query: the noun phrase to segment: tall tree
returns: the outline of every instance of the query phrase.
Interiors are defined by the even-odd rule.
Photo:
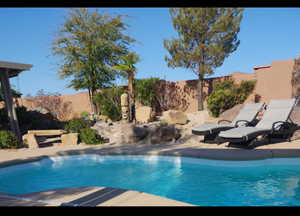
[[[127,78],[128,79],[128,83],[129,109],[129,119],[127,119],[131,122],[133,120],[134,98],[135,98],[134,94],[134,90],[133,86],[134,78],[135,75],[137,70],[136,69],[135,64],[139,61],[139,57],[136,53],[132,52],[127,54],[122,57],[122,62],[119,64],[113,67],[113,69],[118,70],[120,71],[122,76]]]
[[[214,69],[222,65],[226,57],[237,49],[240,43],[237,37],[237,35],[240,30],[240,24],[243,14],[243,9],[237,8],[172,8],[169,10],[172,20],[174,29],[178,32],[178,38],[168,40],[164,40],[164,47],[168,50],[170,57],[166,56],[165,59],[167,62],[169,67],[183,67],[192,70],[198,77],[198,83],[197,87],[198,95],[198,110],[203,110],[203,81],[205,76],[208,75],[213,74]]]
[[[53,53],[55,55],[61,56],[62,58],[58,73],[61,78],[71,78],[70,83],[68,87],[74,88],[75,90],[84,89],[88,89],[89,94],[93,110],[97,113],[96,105],[92,99],[96,91],[103,88],[111,87],[118,76],[118,72],[111,67],[120,62],[120,57],[128,53],[128,46],[135,40],[124,33],[128,26],[123,21],[123,16],[121,15],[113,17],[107,14],[101,13],[97,10],[91,11],[85,8],[77,8],[70,10],[67,18],[61,28],[58,32],[58,36],[55,40],[52,47]]]

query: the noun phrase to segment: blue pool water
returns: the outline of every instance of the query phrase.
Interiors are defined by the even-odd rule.
[[[282,158],[252,161],[227,161],[200,159],[184,157],[154,156],[111,156],[89,155],[56,157],[30,163],[2,168],[0,168],[0,192],[15,194],[28,193],[39,191],[68,187],[99,186],[121,188],[140,191],[200,206],[300,206],[300,158]]]

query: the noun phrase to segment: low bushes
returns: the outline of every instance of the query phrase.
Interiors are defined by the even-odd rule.
[[[102,115],[108,116],[112,121],[117,121],[121,119],[122,117],[121,106],[121,102],[120,98],[121,96],[124,92],[124,88],[122,87],[116,87],[112,88],[104,89],[98,92],[97,93],[93,98],[93,99],[100,111]]]
[[[80,133],[80,130],[85,128],[90,127],[89,123],[85,120],[81,118],[74,118],[67,122],[64,128],[67,132],[72,133]]]
[[[80,134],[79,137],[81,141],[87,144],[101,144],[105,141],[103,137],[97,134],[97,131],[91,128],[84,128],[80,130]]]
[[[235,106],[235,105],[243,103],[252,92],[253,92],[255,85],[256,82],[252,80],[248,81],[243,81],[239,84],[235,84],[233,80],[228,80],[220,83],[216,83],[213,89],[213,92],[208,96],[207,103],[208,108],[213,116],[218,117],[220,113]]]
[[[97,134],[97,131],[89,127],[92,126],[85,120],[81,118],[74,118],[67,122],[64,128],[67,132],[72,133],[78,133],[79,135],[79,141],[88,144],[100,144],[104,143],[104,138]]]
[[[157,83],[158,83],[160,79],[158,78],[149,78],[147,79],[137,79],[134,81],[135,91],[135,96],[136,98],[142,105],[149,106],[153,107],[156,102],[156,97],[157,91],[156,93]]]
[[[4,130],[0,130],[0,149],[13,149],[20,148],[21,146],[21,144],[17,138],[15,134],[10,131]]]

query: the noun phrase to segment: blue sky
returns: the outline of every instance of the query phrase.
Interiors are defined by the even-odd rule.
[[[49,92],[58,92],[62,94],[72,94],[77,92],[75,90],[67,88],[67,80],[62,80],[57,77],[57,65],[58,58],[51,56],[51,44],[55,37],[55,33],[63,22],[68,8],[0,8],[0,61],[11,61],[32,64],[33,68],[29,71],[25,71],[17,78],[11,79],[11,83],[20,91],[25,95],[30,94],[34,95],[38,90],[43,89]],[[241,43],[237,50],[224,60],[224,64],[215,71],[215,76],[227,75],[233,72],[243,72],[252,73],[255,66],[272,64],[270,63],[275,60],[281,60],[295,58],[300,55],[300,30],[299,26],[300,16],[300,8],[245,8],[244,15],[241,25],[241,29],[239,36]],[[173,81],[180,80],[197,79],[196,75],[190,71],[183,68],[172,69],[167,67],[164,57],[168,53],[163,46],[163,40],[176,37],[176,33],[173,29],[169,13],[167,8],[100,8],[100,11],[110,12],[112,15],[125,14],[130,16],[124,21],[129,24],[128,34],[140,42],[132,47],[141,57],[141,62],[137,64],[138,71],[137,78],[158,77]]]

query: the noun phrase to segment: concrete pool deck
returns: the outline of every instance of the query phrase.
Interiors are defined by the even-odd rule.
[[[94,207],[97,206],[192,206],[192,205],[177,201],[141,192],[129,190],[115,188],[95,187],[80,187],[78,188],[68,188],[53,190],[39,192],[27,194],[16,195],[6,194],[0,193],[0,206],[71,206],[69,207],[76,206]]]
[[[222,160],[254,160],[271,158],[294,157],[300,157],[300,140],[296,140],[291,142],[284,142],[273,144],[263,145],[250,150],[231,147],[227,147],[227,143],[219,145],[215,144],[195,143],[172,144],[148,145],[132,145],[128,146],[105,144],[95,146],[82,144],[74,146],[63,146],[49,147],[34,149],[0,150],[0,168],[3,167],[27,162],[36,161],[48,157],[62,156],[84,154],[115,155],[159,155],[182,156]],[[76,200],[83,201],[85,196],[90,197],[96,190],[102,197],[101,192],[106,196],[110,197],[110,199],[104,198],[100,198],[96,196],[99,203],[92,203],[96,206],[184,206],[188,204],[140,192],[113,188],[108,188],[66,188],[61,190],[43,191],[45,192],[18,195],[18,197],[27,198],[31,200],[5,198],[6,195],[0,193],[0,205],[9,206],[27,205],[30,206],[61,206],[63,202],[72,205]],[[51,202],[37,202],[37,200],[46,200]],[[118,194],[115,196],[111,195]]]

